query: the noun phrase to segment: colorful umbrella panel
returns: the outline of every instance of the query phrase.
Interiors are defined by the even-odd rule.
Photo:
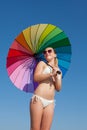
[[[59,28],[58,27],[51,24],[38,24],[29,27],[21,32],[14,40],[9,50],[7,58],[7,62],[6,65],[8,74],[11,80],[16,87],[26,92],[34,92],[34,91],[38,85],[38,83],[34,82],[33,76],[34,72],[36,66],[39,61],[45,61],[43,53],[44,49],[48,47],[53,47],[56,51],[58,60],[58,64],[62,72],[63,76],[65,75],[70,65],[71,59],[71,45],[69,40],[65,33]]]

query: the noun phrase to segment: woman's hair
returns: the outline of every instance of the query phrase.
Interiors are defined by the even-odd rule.
[[[58,59],[59,58],[55,57],[55,61],[53,62],[55,62],[55,66],[58,66]],[[56,50],[54,49],[53,49],[55,54],[56,54]]]

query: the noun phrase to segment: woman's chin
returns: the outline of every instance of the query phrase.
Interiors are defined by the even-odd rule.
[[[50,62],[51,60],[51,58],[46,58],[47,62]]]

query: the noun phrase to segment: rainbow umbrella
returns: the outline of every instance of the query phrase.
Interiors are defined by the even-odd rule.
[[[43,61],[45,61],[44,57],[42,52],[43,52],[46,47],[52,47],[56,50],[58,61],[59,66],[62,72],[63,76],[65,75],[69,67],[71,60],[71,47],[70,42],[68,38],[64,32],[59,28],[51,24],[38,24],[29,27],[22,31],[14,40],[9,50],[7,58],[7,63],[6,65],[8,74],[11,80],[16,87],[26,92],[34,92],[38,84],[39,83],[34,82],[33,77],[34,70],[38,62],[42,60]]]

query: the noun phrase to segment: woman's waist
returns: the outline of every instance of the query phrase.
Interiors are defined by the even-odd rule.
[[[54,98],[50,99],[49,99],[45,97],[39,96],[41,95],[33,94],[32,99],[36,97],[36,98],[43,99],[41,100],[52,102],[56,100]]]
[[[50,100],[54,100],[54,95],[48,95],[39,93],[35,92],[37,93],[34,93],[34,95],[37,95],[45,99]]]
[[[50,99],[54,99],[55,91],[54,86],[46,86],[48,85],[45,86],[39,85],[35,91],[34,94],[35,94],[44,98],[52,100]]]

